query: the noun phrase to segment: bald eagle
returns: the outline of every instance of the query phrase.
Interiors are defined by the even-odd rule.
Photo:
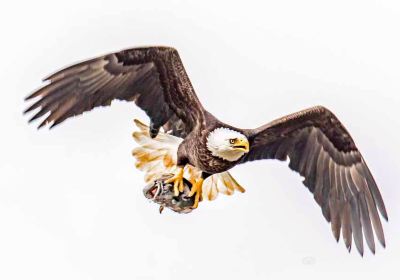
[[[189,195],[195,198],[195,209],[204,194],[209,199],[214,199],[219,191],[230,195],[236,190],[245,191],[228,172],[232,167],[251,161],[265,159],[289,160],[289,167],[304,177],[304,184],[314,196],[326,220],[330,222],[334,236],[338,241],[341,231],[347,250],[351,250],[353,238],[359,253],[363,254],[363,236],[371,251],[375,252],[374,234],[385,248],[385,240],[379,213],[384,219],[388,218],[382,197],[372,175],[349,133],[335,115],[321,105],[286,116],[255,129],[241,129],[221,122],[204,108],[197,97],[177,51],[170,47],[143,47],[124,50],[85,61],[66,68],[44,79],[47,84],[27,97],[33,103],[24,113],[36,111],[30,121],[44,117],[38,128],[50,123],[52,128],[67,119],[99,106],[108,106],[114,99],[132,101],[144,111],[150,119],[149,127],[136,120],[139,130],[132,135],[141,146],[132,152],[137,160],[137,167],[147,172],[146,179],[151,180],[166,170],[173,170],[174,176],[168,180],[174,187],[174,194],[178,195],[183,189],[183,178],[188,175],[193,185]]]

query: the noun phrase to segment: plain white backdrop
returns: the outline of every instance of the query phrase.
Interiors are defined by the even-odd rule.
[[[396,278],[400,256],[400,211],[399,200],[400,136],[399,131],[400,81],[400,5],[398,1],[103,1],[37,1],[3,1],[0,5],[1,100],[0,165],[0,279],[223,279],[334,279],[355,277],[365,279]],[[375,257],[368,251],[362,259],[355,250],[348,254],[343,243],[336,244],[319,208],[297,174],[291,171],[284,162],[261,161],[237,167],[231,172],[248,192],[203,203],[190,215],[180,215],[167,211],[159,216],[156,205],[150,203],[142,196],[143,175],[135,169],[130,152],[135,146],[131,136],[134,118],[149,120],[134,104],[120,102],[67,121],[53,130],[38,130],[21,115],[25,105],[22,99],[39,86],[43,77],[67,65],[95,56],[129,47],[160,44],[177,47],[199,97],[206,108],[222,120],[240,127],[256,127],[283,115],[318,104],[326,106],[338,116],[351,133],[374,175],[384,197],[389,215],[389,223],[383,222],[388,248],[378,247]]]

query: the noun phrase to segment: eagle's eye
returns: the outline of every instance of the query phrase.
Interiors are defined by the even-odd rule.
[[[230,144],[234,144],[236,141],[236,139],[229,139],[229,142]]]

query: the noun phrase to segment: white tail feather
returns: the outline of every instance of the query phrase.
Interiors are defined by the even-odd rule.
[[[135,118],[135,123],[139,131],[136,131],[132,134],[134,139],[140,146],[131,151],[136,160],[135,166],[140,170],[145,172],[145,182],[147,183],[159,178],[162,174],[169,173],[177,173],[177,154],[178,148],[183,139],[164,132],[161,128],[156,138],[151,138],[149,134],[149,127]],[[211,201],[217,198],[219,192],[227,195],[232,195],[235,190],[244,193],[245,189],[239,185],[229,172],[223,172],[211,176],[204,181],[203,186],[203,197]],[[201,174],[201,170],[190,165],[186,165],[184,175],[185,178],[193,182],[199,178]]]

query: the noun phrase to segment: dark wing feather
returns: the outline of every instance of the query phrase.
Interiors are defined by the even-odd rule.
[[[106,55],[71,66],[56,73],[45,79],[49,83],[28,96],[26,100],[38,98],[30,107],[26,109],[24,113],[41,108],[30,120],[34,120],[48,114],[38,127],[41,127],[52,122],[52,127],[71,117],[100,106],[107,106],[115,99],[135,102],[139,107],[145,111],[150,118],[153,130],[155,134],[161,126],[166,125],[177,137],[190,132],[197,122],[203,118],[203,108],[196,95],[177,52],[175,49],[166,47],[150,47],[129,49]],[[179,130],[175,128],[175,122],[179,122]]]
[[[385,247],[385,239],[378,211],[387,220],[387,214],[383,200],[376,184],[365,162],[350,135],[341,123],[330,111],[323,107],[315,107],[279,119],[257,129],[244,131],[250,142],[251,151],[242,158],[241,163],[261,159],[274,159],[283,160],[290,159],[289,167],[298,172],[304,177],[303,183],[314,195],[316,202],[320,205],[323,215],[331,225],[334,236],[338,241],[341,231],[346,246],[350,251],[353,238],[358,251],[363,255],[363,234],[371,251],[375,252],[374,232],[381,244]]]

